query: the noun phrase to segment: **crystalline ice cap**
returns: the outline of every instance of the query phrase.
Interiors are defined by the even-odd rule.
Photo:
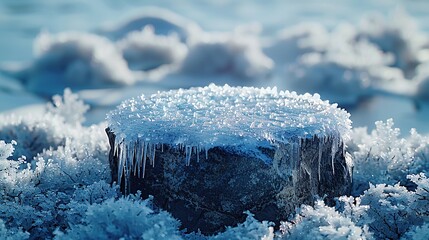
[[[193,88],[185,90],[181,89],[164,92],[159,92],[150,96],[141,96],[127,100],[107,115],[109,130],[115,134],[115,148],[122,149],[119,155],[119,166],[128,164],[129,169],[133,163],[133,158],[146,160],[146,155],[154,162],[156,149],[165,144],[170,146],[177,147],[185,152],[187,165],[190,163],[191,156],[215,147],[231,147],[243,152],[251,152],[258,147],[272,147],[284,143],[297,143],[303,139],[316,137],[323,138],[329,137],[335,140],[335,145],[339,146],[348,139],[351,127],[350,114],[327,101],[322,101],[318,94],[312,95],[308,94],[300,95],[294,92],[284,91],[279,91],[275,88],[265,88],[218,86],[212,84],[206,87]]]

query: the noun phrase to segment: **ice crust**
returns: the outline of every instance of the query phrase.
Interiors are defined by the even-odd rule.
[[[175,90],[164,92],[159,92],[149,97],[143,95],[125,101],[106,116],[110,130],[116,135],[114,151],[119,160],[119,165],[118,183],[124,172],[126,177],[133,173],[144,177],[144,168],[149,158],[151,165],[155,164],[155,151],[163,150],[163,144],[179,148],[185,153],[185,163],[189,166],[192,154],[196,156],[198,162],[200,153],[206,152],[213,147],[222,147],[258,156],[258,147],[276,148],[281,143],[290,145],[293,150],[294,155],[299,156],[301,139],[316,137],[335,139],[332,147],[335,153],[340,145],[349,138],[351,123],[349,119],[349,113],[326,101],[322,101],[318,94],[313,95],[307,94],[299,95],[294,92],[279,91],[275,88],[264,88],[217,86],[212,84],[207,87]],[[262,158],[268,165],[270,160]],[[143,172],[139,171],[143,166]]]

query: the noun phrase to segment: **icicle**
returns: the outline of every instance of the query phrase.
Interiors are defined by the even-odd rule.
[[[199,163],[199,155],[201,151],[201,146],[199,145],[197,145],[196,149],[196,153],[197,163]]]
[[[117,182],[120,186],[122,177],[124,165],[125,164],[124,161],[125,157],[124,156],[125,154],[124,145],[125,144],[121,143],[119,148],[118,149],[119,152],[118,157],[118,177]]]
[[[119,152],[118,154],[119,143],[120,144],[118,139],[116,136],[114,146],[114,156],[118,156]]]
[[[190,160],[192,152],[192,146],[186,146],[185,149],[186,165],[189,166],[190,164]]]
[[[139,147],[138,144],[138,140],[137,140],[134,145],[134,149],[133,164],[133,173],[135,177],[137,175],[138,162],[139,161],[137,157],[138,155],[138,151]]]
[[[297,140],[297,143],[296,141],[292,143],[292,159],[291,157],[292,163],[292,169],[297,169],[298,165],[299,165],[300,157],[300,140]]]
[[[144,145],[143,152],[143,168],[142,172],[143,172],[142,176],[144,179],[145,174],[145,170],[146,166],[147,155],[148,143],[144,141],[143,144]]]
[[[152,160],[152,167],[156,166],[155,165],[155,160],[156,146],[154,143],[153,145]]]
[[[207,161],[208,157],[208,150],[207,146],[204,147],[205,154],[205,158]]]
[[[141,164],[143,156],[143,148],[142,144],[139,139],[136,144],[136,151],[135,156],[136,162],[134,172],[134,174],[135,176],[137,171],[137,177],[141,177]]]
[[[322,146],[322,141],[320,138],[318,146],[318,178],[320,183],[321,179],[321,166],[322,154],[323,154],[322,151],[323,144]]]
[[[334,136],[332,140],[331,158],[331,162],[333,174],[334,176],[335,174],[334,162],[336,153],[338,151],[339,141],[339,136],[335,135]]]
[[[133,166],[133,162],[135,151],[134,153],[135,146],[136,145],[130,142],[127,147],[127,166],[128,176],[129,178],[132,171],[134,164]]]

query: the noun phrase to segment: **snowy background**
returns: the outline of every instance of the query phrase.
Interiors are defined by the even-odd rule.
[[[160,236],[153,232],[184,238],[177,229],[178,223],[166,213],[151,214],[150,201],[139,201],[137,196],[118,198],[116,187],[110,187],[107,160],[108,145],[104,131],[106,114],[127,98],[173,89],[205,86],[210,83],[260,87],[275,86],[280,90],[316,93],[350,112],[353,127],[349,150],[355,162],[353,197],[341,197],[335,209],[318,202],[312,207],[303,207],[293,219],[281,226],[283,233],[292,238],[301,238],[300,232],[312,231],[317,236],[395,238],[425,235],[429,228],[427,223],[429,182],[423,173],[428,172],[429,127],[429,2],[423,0],[393,1],[348,0],[314,1],[237,1],[227,0],[185,1],[67,1],[25,1],[5,0],[0,3],[0,161],[1,209],[0,236],[42,237],[74,238],[92,236],[97,228],[109,230],[94,238],[129,236]],[[218,236],[227,239],[236,234],[273,237],[269,223],[259,223],[250,216],[245,223]],[[138,223],[130,229],[149,229],[145,232],[123,233],[120,226],[128,221]],[[116,210],[119,205],[128,211],[134,219],[123,220],[124,214]],[[112,214],[105,223],[96,217],[107,212]],[[135,208],[145,208],[145,215],[133,212]]]
[[[414,98],[428,99],[426,62],[429,58],[427,37],[429,12],[427,1],[325,1],[321,3],[310,1],[271,1],[266,3],[237,1],[189,1],[179,4],[172,1],[119,2],[113,1],[29,1],[19,2],[6,0],[1,3],[0,32],[4,33],[0,40],[1,96],[4,100],[0,107],[2,113],[43,102],[55,93],[62,93],[64,87],[70,87],[92,106],[87,123],[95,123],[103,120],[106,112],[122,100],[143,93],[150,93],[166,89],[195,86],[204,86],[211,82],[235,85],[276,86],[280,89],[294,90],[300,93],[318,92],[326,99],[337,102],[351,112],[354,126],[367,126],[372,129],[375,121],[393,117],[397,126],[406,129],[417,128],[419,132],[429,132],[429,125],[425,123],[428,110],[423,105],[418,112],[415,108]],[[100,53],[102,60],[88,67],[90,59]],[[140,32],[147,23],[153,26]],[[17,73],[22,68],[31,70]]]

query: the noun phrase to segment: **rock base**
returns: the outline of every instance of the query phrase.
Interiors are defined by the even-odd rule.
[[[128,179],[122,178],[121,191],[134,193],[140,190],[143,197],[154,196],[154,204],[159,207],[169,212],[182,223],[182,228],[186,228],[188,232],[200,230],[204,234],[213,234],[224,230],[226,226],[233,226],[244,221],[246,217],[244,212],[248,210],[255,215],[255,219],[272,221],[278,226],[279,221],[285,220],[302,204],[312,204],[316,195],[325,196],[328,200],[338,196],[350,193],[351,185],[351,173],[343,146],[332,147],[337,141],[333,138],[322,139],[316,138],[300,140],[300,144],[279,144],[270,148],[260,148],[261,153],[273,161],[268,164],[253,155],[237,152],[232,149],[216,147],[208,150],[206,159],[205,153],[199,153],[198,162],[196,154],[192,156],[190,166],[186,165],[185,154],[177,148],[164,145],[163,151],[156,150],[156,164],[152,167],[147,160],[144,179],[133,175]],[[112,150],[109,156],[112,173],[112,179],[118,179],[118,156],[114,153],[115,134],[106,128]],[[126,180],[130,189],[124,188]]]

